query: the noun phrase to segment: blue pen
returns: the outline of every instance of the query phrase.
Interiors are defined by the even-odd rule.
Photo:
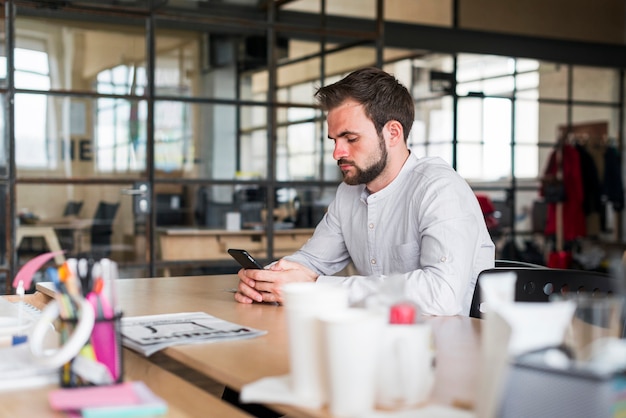
[[[56,290],[60,292],[60,281],[58,271],[55,267],[50,267],[46,269],[46,275],[49,279],[54,285]]]

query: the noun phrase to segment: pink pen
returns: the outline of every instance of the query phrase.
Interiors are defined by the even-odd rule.
[[[102,292],[103,283],[102,278],[97,278],[94,284],[94,290],[87,295],[87,299],[94,309],[96,316],[96,320],[92,334],[92,343],[97,361],[105,365],[111,374],[113,381],[117,381],[119,376],[118,357],[119,353],[117,343],[117,338],[114,321],[114,312],[109,302]]]

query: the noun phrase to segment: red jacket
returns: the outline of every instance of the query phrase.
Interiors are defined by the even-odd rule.
[[[579,153],[573,145],[565,144],[563,147],[563,156],[562,160],[563,168],[563,177],[566,199],[562,204],[563,208],[563,239],[567,242],[586,235],[586,220],[583,205],[584,195]],[[557,204],[552,203],[548,205],[548,211],[545,230],[546,235],[556,235],[556,208]],[[557,171],[556,156],[556,149],[551,154],[545,173],[546,176],[550,175],[555,176]]]

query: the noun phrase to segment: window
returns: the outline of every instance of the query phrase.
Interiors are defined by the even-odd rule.
[[[48,102],[49,98],[39,94],[16,94],[15,103],[16,165],[21,168],[36,169],[54,168],[56,164],[56,156],[48,146],[49,131],[54,132],[53,116],[49,111]],[[45,42],[30,41],[36,49],[15,48],[15,84],[17,88],[25,88],[35,90],[48,90],[50,86],[50,75],[48,55],[45,51]]]
[[[515,176],[535,179],[538,175],[538,144],[537,104],[539,76],[539,62],[530,60],[517,60],[513,58],[470,54],[460,54],[457,67],[457,92],[459,96],[457,120],[457,132],[458,148],[457,169],[463,177],[477,181],[492,181],[512,178],[512,144],[518,142],[514,132],[521,136],[520,140],[525,144],[523,165],[517,166]],[[519,87],[525,100],[516,101]]]
[[[115,98],[98,98],[95,113],[95,133],[94,146],[97,171],[104,172],[115,172],[138,171],[145,169],[146,136],[145,125],[147,110],[144,101]],[[125,94],[129,91],[135,93],[142,90],[146,83],[146,77],[144,69],[121,65],[112,69],[104,70],[97,75],[97,92],[103,94]]]

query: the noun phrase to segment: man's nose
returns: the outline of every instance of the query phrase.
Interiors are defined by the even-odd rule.
[[[348,156],[347,151],[345,147],[343,146],[337,141],[334,147],[333,158],[338,161],[342,158],[344,158]]]

